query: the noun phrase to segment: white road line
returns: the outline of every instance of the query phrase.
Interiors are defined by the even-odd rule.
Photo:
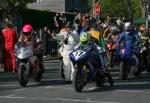
[[[21,91],[26,89],[24,88],[20,89],[12,90],[15,92]]]
[[[46,86],[43,88],[52,88],[61,89],[68,90],[72,90],[74,88],[66,87],[68,88],[63,87],[65,88],[62,87],[52,86]],[[42,87],[41,86],[41,88],[42,88]]]
[[[12,75],[7,74],[9,75],[4,75],[2,76],[1,74],[0,78],[14,78],[15,77],[16,78],[18,76]]]
[[[150,94],[150,92],[141,91],[133,90],[113,90],[117,92],[131,93],[141,93]],[[75,88],[67,87],[68,88],[63,87],[51,86],[47,86],[43,87],[38,87],[41,88],[45,88],[49,89],[53,88],[60,89],[69,90],[73,90]],[[97,89],[97,87],[92,87],[88,88],[85,88],[85,91],[91,91]],[[103,89],[103,88],[102,87],[102,89]]]
[[[44,63],[51,63],[59,61],[58,62],[59,64],[60,60],[56,59],[58,60],[55,60],[44,61]]]
[[[133,93],[141,93],[150,94],[150,92],[141,91],[133,90],[116,90],[114,91],[120,92]]]
[[[19,85],[17,85],[0,85],[0,87],[15,87]]]
[[[52,99],[48,98],[39,98],[25,97],[16,97],[12,95],[10,96],[0,96],[0,98],[5,99],[26,99],[30,100],[28,99],[32,100],[36,100],[47,101],[65,101],[63,102],[67,101],[74,102],[79,102],[92,103],[121,103],[119,102],[113,102],[99,101],[93,101],[89,99],[85,100],[76,99],[72,99],[58,98],[50,98]]]

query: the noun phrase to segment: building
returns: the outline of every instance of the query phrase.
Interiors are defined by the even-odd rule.
[[[86,12],[88,9],[88,5],[89,1],[93,1],[91,0],[43,0],[43,2],[41,3],[36,3],[38,2],[32,3],[31,2],[28,6],[28,8],[30,8],[40,10],[47,10],[55,12],[71,12],[75,10],[80,10],[84,12]]]
[[[65,11],[68,12],[75,10],[80,10],[84,12],[87,12],[89,8],[88,6],[89,0],[69,0],[65,0]],[[93,0],[90,0],[91,1]]]
[[[8,2],[5,0],[0,0],[0,9],[5,8],[8,6]]]

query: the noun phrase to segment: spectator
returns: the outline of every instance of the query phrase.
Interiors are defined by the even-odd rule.
[[[60,17],[61,25],[62,28],[62,25],[66,22],[66,18],[64,14],[62,13],[60,13]]]
[[[6,53],[5,57],[6,55],[4,66],[5,71],[7,72],[8,71],[13,72],[17,72],[16,63],[16,58],[14,52],[14,48],[17,41],[17,35],[15,30],[12,26],[12,23],[11,22],[7,22],[5,26],[5,27],[2,32],[3,32],[4,39],[5,43],[5,52],[6,50],[5,54]]]
[[[56,31],[57,32],[59,32],[61,28],[61,22],[59,13],[55,13],[57,14],[54,16],[54,23]]]
[[[75,30],[79,33],[81,25],[80,26],[80,22],[79,19],[76,19],[73,25],[74,26],[74,30]]]
[[[74,21],[75,22],[76,21],[80,21],[81,24],[82,20],[82,14],[80,12],[75,16]]]
[[[51,36],[50,42],[49,46],[50,44],[50,52],[51,56],[54,56],[52,57],[57,56],[58,52],[57,54],[58,45],[57,40],[55,38],[54,39],[52,35],[56,33],[51,33],[53,34],[49,36]]]
[[[48,31],[48,27],[44,27],[43,33],[41,34],[43,34],[41,39],[42,39],[43,50],[43,54],[44,56],[42,57],[46,57],[47,53],[47,49],[48,41],[48,34],[49,36]]]
[[[124,20],[121,20],[120,16],[116,21],[117,25],[119,26],[124,24],[123,21]]]
[[[97,20],[96,22],[96,17],[93,16],[95,15],[92,15],[89,17],[89,21],[90,25],[95,26],[96,26]]]
[[[89,21],[90,20],[84,19],[81,25],[81,29],[79,35],[83,32],[86,32],[90,30],[90,26]]]
[[[0,68],[3,68],[4,66],[4,39],[1,29],[0,30]]]

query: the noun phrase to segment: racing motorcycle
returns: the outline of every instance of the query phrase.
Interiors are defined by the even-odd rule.
[[[106,43],[107,55],[108,59],[108,63],[111,68],[113,68],[116,61],[117,61],[116,58],[116,43],[118,36],[116,35],[110,35],[110,37],[108,39]]]
[[[150,53],[149,55],[150,50],[150,46],[147,46],[146,48],[144,45],[140,52],[140,57],[139,55],[140,59],[140,64],[139,65],[140,69],[139,67],[139,73],[140,73],[145,70],[148,72],[150,72],[150,66],[149,68],[150,62]]]
[[[99,61],[97,57],[98,57],[96,53],[93,52],[93,50],[92,46],[88,46],[84,47],[80,46],[78,48],[72,51],[69,55],[70,59],[72,62],[74,66],[73,79],[73,84],[75,91],[80,92],[81,92],[85,85],[89,82],[96,81],[96,84],[99,86],[103,86],[105,82],[105,77],[104,73],[100,70],[100,68],[98,64],[99,62],[97,61]]]
[[[119,48],[117,48],[119,52],[118,55],[119,53],[118,57],[119,55],[120,67],[120,71],[121,79],[127,79],[128,75],[130,72],[134,74],[137,74],[139,67],[138,68],[139,64],[139,60],[137,55],[138,55],[137,49],[134,48],[135,47],[137,46],[132,46],[133,48],[130,47],[127,47],[127,44],[126,46],[124,41],[123,44],[122,42]]]
[[[22,87],[26,87],[28,82],[30,78],[33,78],[36,82],[40,82],[42,78],[43,74],[43,68],[45,67],[42,67],[43,65],[42,66],[40,65],[42,61],[39,60],[38,55],[36,56],[33,51],[33,49],[31,45],[27,45],[22,42],[18,42],[16,46],[15,47],[15,54],[17,58],[17,64],[18,74],[18,78],[19,82]],[[36,52],[37,54],[37,51]]]

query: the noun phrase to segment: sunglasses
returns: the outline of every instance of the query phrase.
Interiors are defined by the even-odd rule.
[[[23,32],[24,35],[27,36],[31,35],[31,32]]]

